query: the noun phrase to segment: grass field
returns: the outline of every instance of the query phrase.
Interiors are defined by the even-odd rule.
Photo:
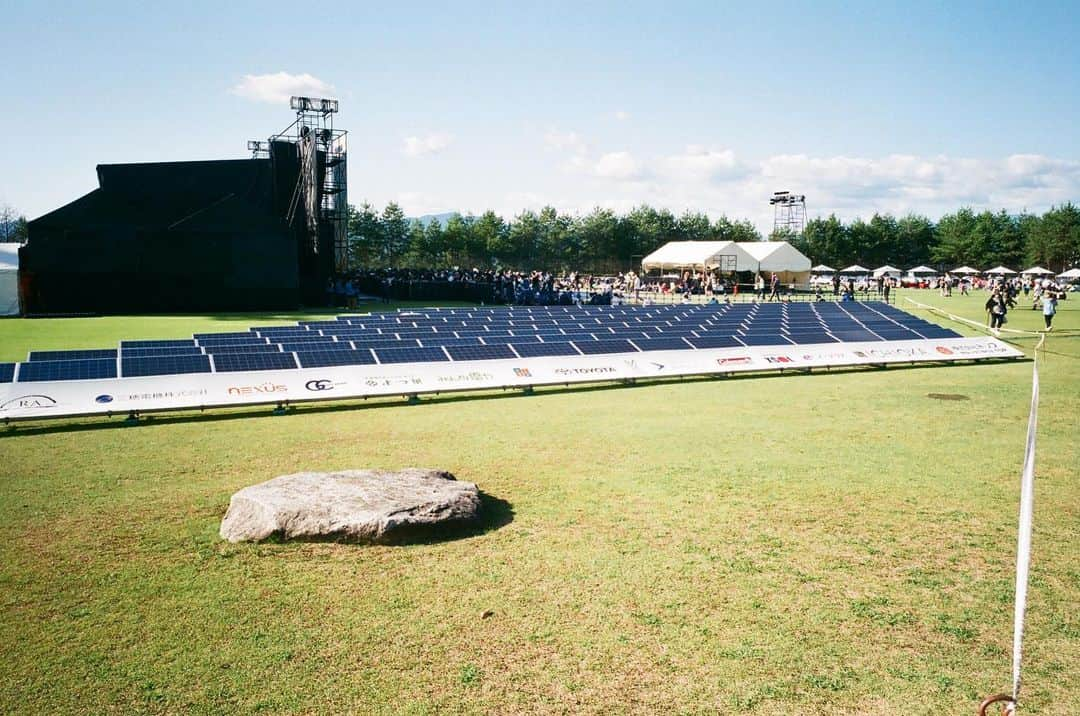
[[[674,382],[516,394],[306,407],[276,418],[265,410],[155,417],[129,429],[100,419],[24,424],[0,432],[0,644],[0,711],[7,713],[405,713],[972,714],[979,697],[1009,687],[1018,483],[1030,394],[1030,361]],[[460,539],[392,547],[325,543],[229,545],[216,536],[231,494],[243,486],[297,470],[439,466],[478,484],[491,500],[487,528]],[[1080,707],[1080,517],[1077,434],[1080,338],[1050,335],[1040,362],[1042,380],[1033,567],[1022,713],[1075,715]],[[109,346],[122,337],[164,338],[229,328],[219,317],[0,320],[0,360],[20,360],[28,349]],[[982,296],[945,298],[919,291],[916,298],[980,320]],[[1080,306],[1063,301],[1055,329],[1080,328]],[[1009,316],[1012,329],[1042,326],[1036,311],[1018,310]],[[931,400],[931,393],[963,395],[963,401]],[[237,316],[233,325],[254,325],[252,316]]]

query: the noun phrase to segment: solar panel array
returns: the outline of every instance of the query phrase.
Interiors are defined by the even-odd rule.
[[[346,315],[330,320],[303,321],[291,326],[260,327],[241,332],[195,334],[192,339],[121,341],[118,348],[62,351],[31,351],[26,362],[0,364],[0,382],[35,382],[199,373],[277,370],[334,366],[496,360],[553,356],[569,356],[763,346],[953,338],[959,334],[883,303],[848,303],[810,302],[719,305],[452,308]]]

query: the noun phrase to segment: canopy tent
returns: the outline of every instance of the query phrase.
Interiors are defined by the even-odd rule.
[[[1044,268],[1040,266],[1035,266],[1020,272],[1025,275],[1052,275],[1053,272]]]
[[[949,273],[960,274],[965,274],[969,275],[974,274],[979,274],[980,271],[971,267],[965,265],[954,269]]]
[[[748,272],[777,273],[782,282],[804,283],[808,280],[811,263],[809,259],[787,242],[734,242],[679,241],[669,242],[644,258],[641,265],[644,273],[653,270],[709,270],[714,269]]]
[[[815,266],[810,270],[814,273],[835,273],[835,269],[823,264]]]
[[[856,264],[841,270],[840,273],[863,274],[868,274],[870,270],[857,264]]]
[[[740,244],[730,241],[676,241],[669,242],[645,257],[641,263],[643,272],[652,270],[679,269],[696,270],[720,268],[729,269],[731,260],[735,261],[734,271],[754,271],[758,262],[749,254],[740,248]],[[735,257],[728,260],[724,257]]]
[[[0,315],[10,316],[20,314],[18,291],[18,276],[19,258],[18,251],[21,244],[13,243],[0,243]]]
[[[901,270],[889,265],[886,265],[873,270],[873,277],[890,276],[898,277],[902,274]]]
[[[1072,268],[1060,274],[1058,274],[1058,278],[1062,278],[1071,280],[1080,279],[1080,268]]]
[[[757,242],[739,242],[737,245],[757,261],[757,265],[752,270],[761,273],[776,273],[780,281],[786,284],[790,283],[803,284],[808,283],[811,269],[811,260],[789,243],[784,241],[759,241]]]
[[[998,266],[994,268],[986,271],[985,274],[1004,275],[1011,275],[1016,273],[1015,271],[1003,266]]]
[[[912,275],[925,274],[936,274],[940,273],[937,270],[924,265],[921,265],[916,267],[909,269],[908,273]]]

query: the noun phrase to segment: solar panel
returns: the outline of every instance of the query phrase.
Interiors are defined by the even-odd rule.
[[[882,340],[871,332],[864,330],[831,330],[832,335],[842,341],[847,342],[876,341]]]
[[[121,351],[121,355],[122,359],[142,357],[198,355],[202,355],[203,351],[200,347],[192,345],[187,346],[136,348],[123,347]]]
[[[13,382],[16,363],[0,363],[0,383],[8,383]]]
[[[296,369],[297,365],[293,353],[223,353],[214,355],[214,366],[216,372],[228,372],[273,370]]]
[[[441,348],[433,347],[408,347],[406,348],[377,348],[373,349],[380,363],[384,364],[393,363],[433,362],[448,361],[448,357]]]
[[[205,346],[206,353],[219,354],[233,353],[256,354],[263,353],[268,354],[281,352],[277,344],[256,343],[254,344],[241,343],[239,344],[225,344]]]
[[[251,332],[247,331],[248,332],[234,332],[212,333],[197,333],[192,336],[201,343],[204,339],[209,340],[243,339],[252,337]]]
[[[447,351],[453,360],[458,361],[504,359],[514,359],[518,357],[507,344],[497,344],[495,345],[465,346],[456,346],[448,347]]]
[[[523,343],[515,342],[510,344],[514,351],[523,358],[528,357],[561,356],[571,355],[576,356],[582,354],[575,348],[573,343],[567,342],[537,343]]]
[[[208,348],[226,346],[269,345],[268,340],[265,338],[254,336],[246,338],[200,339],[199,345]]]
[[[671,337],[656,337],[645,339],[633,340],[634,344],[643,351],[666,350],[689,350],[694,347],[680,337],[673,336]]]
[[[390,348],[413,347],[419,347],[419,342],[415,339],[407,339],[379,338],[377,339],[353,339],[352,344],[356,349],[377,348]]]
[[[195,346],[195,341],[190,339],[182,340],[173,340],[129,340],[121,341],[121,349],[136,348],[169,348],[176,347]]]
[[[789,334],[788,339],[797,344],[806,344],[827,343],[836,342],[837,339],[823,332],[822,333],[806,334]]]
[[[791,341],[789,341],[779,334],[752,334],[739,337],[739,340],[747,346],[761,346],[784,345],[791,345]]]
[[[452,335],[445,336],[440,334],[439,336],[431,336],[420,339],[421,345],[426,347],[449,346],[473,346],[482,345],[478,337],[468,337],[456,338]]]
[[[627,353],[639,351],[630,341],[623,339],[603,339],[605,340],[581,341],[575,341],[575,344],[581,352],[587,355],[594,354]]]
[[[688,336],[686,339],[696,348],[702,349],[715,348],[740,347],[744,345],[731,336],[723,335],[705,335],[701,336]]]
[[[68,350],[30,351],[28,361],[84,360],[93,359],[107,359],[111,358],[115,360],[118,352],[114,349],[92,349],[88,350]]]
[[[299,342],[280,343],[282,352],[298,352],[307,351],[330,350],[337,348],[351,348],[348,342],[335,342],[327,337],[320,340],[316,340]]]
[[[25,362],[20,365],[19,372],[19,382],[32,382],[103,379],[116,377],[116,359],[89,359],[87,360],[68,360]]]
[[[121,362],[121,377],[131,377],[199,373],[211,373],[210,359],[208,355],[180,355],[149,357],[124,357]]]
[[[297,357],[302,368],[309,368],[335,366],[375,364],[375,359],[370,350],[315,350],[311,351],[297,352]]]

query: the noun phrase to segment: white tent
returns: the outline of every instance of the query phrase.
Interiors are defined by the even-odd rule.
[[[909,269],[908,273],[912,275],[925,274],[936,274],[940,273],[937,270],[924,265],[921,265],[916,267]]]
[[[811,267],[811,260],[789,243],[784,241],[757,241],[755,242],[738,242],[737,245],[757,261],[756,266],[750,270],[762,273],[776,273],[782,283],[808,284]]]
[[[21,244],[11,243],[0,243],[0,315],[19,315],[18,280],[18,271],[19,263],[18,250]]]
[[[1025,275],[1052,275],[1053,272],[1039,266],[1035,266],[1020,272]]]
[[[898,277],[902,274],[901,270],[889,265],[885,265],[874,270],[873,273],[874,278],[884,276]]]
[[[1015,274],[1015,271],[1003,266],[998,266],[985,272],[986,274],[1003,275],[1008,275]]]
[[[811,271],[815,273],[835,273],[835,269],[826,265],[823,264],[812,267]]]
[[[860,265],[856,264],[841,270],[840,273],[863,274],[868,274],[870,270]]]
[[[981,272],[971,267],[965,265],[954,269],[949,273],[960,274],[978,274]]]
[[[730,241],[709,242],[705,241],[678,241],[669,242],[647,256],[642,261],[642,270],[646,272],[653,269],[679,269],[697,270],[718,268],[727,269],[731,260],[724,257],[734,257],[736,271],[754,271],[757,264],[752,256],[740,248],[740,244]]]
[[[1058,278],[1062,278],[1072,280],[1076,279],[1080,279],[1080,268],[1072,268],[1060,274],[1058,274]]]

